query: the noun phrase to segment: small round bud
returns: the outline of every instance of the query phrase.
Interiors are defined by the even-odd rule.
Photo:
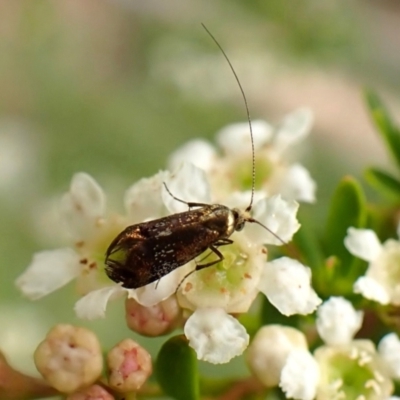
[[[303,333],[294,328],[277,325],[268,325],[260,329],[255,336],[247,351],[247,363],[250,369],[253,373],[266,387],[271,387],[279,385],[282,370],[289,354],[292,350],[301,349],[307,350],[307,342]]]
[[[152,366],[150,354],[136,342],[130,339],[125,339],[111,349],[107,356],[107,361],[109,372],[109,386],[113,389],[119,392],[137,391],[145,382],[152,372]]]
[[[93,385],[83,390],[70,395],[65,399],[67,400],[115,400],[114,396],[112,395],[100,385]]]
[[[77,327],[70,325],[60,325],[54,327],[47,335],[45,340],[39,345],[34,354],[34,360],[37,368],[48,383],[61,392],[68,393],[77,391],[95,382],[102,372],[102,357],[101,348],[97,338],[92,332],[85,328]]]
[[[125,304],[126,314],[126,321],[129,328],[134,331],[142,335],[153,337],[163,335],[169,333],[179,325],[182,320],[182,313],[175,296],[170,296],[169,298],[151,307],[146,307],[140,304],[133,299],[127,299]]]

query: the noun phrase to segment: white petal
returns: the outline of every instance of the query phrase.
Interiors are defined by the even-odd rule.
[[[181,280],[182,276],[180,268],[178,268],[160,279],[159,281],[156,281],[135,290],[137,302],[146,307],[150,307],[155,305],[166,299],[172,295],[176,291]]]
[[[32,300],[38,299],[62,287],[75,278],[80,274],[82,267],[79,262],[79,255],[73,250],[69,248],[52,250],[40,252],[35,254],[31,263],[23,274],[18,277],[16,281],[16,285],[22,292],[26,296]]]
[[[227,363],[233,358],[243,353],[249,342],[249,336],[243,326],[234,318],[221,309],[217,308],[199,308],[190,316],[185,325],[184,332],[189,341],[189,345],[196,351],[198,359],[210,362],[214,364]]]
[[[268,325],[263,327],[257,332],[246,353],[246,360],[253,374],[267,387],[273,387],[279,385],[281,373],[290,352],[296,349],[301,349],[308,350],[307,341],[304,334],[295,328],[277,325]]]
[[[208,142],[200,139],[196,139],[188,142],[173,153],[170,157],[168,162],[168,166],[170,170],[175,170],[180,167],[181,164],[185,162],[190,162],[197,167],[207,171],[213,166],[216,158],[216,151],[214,147]]]
[[[89,175],[85,173],[78,173],[73,176],[69,191],[62,197],[60,207],[60,214],[70,233],[76,241],[85,239],[90,236],[98,224],[100,219],[104,216],[105,208],[105,196],[101,188],[95,180]]]
[[[170,174],[166,171],[162,171],[149,178],[143,178],[133,185],[125,192],[124,203],[132,224],[141,222],[148,220],[159,218],[166,215],[166,209],[161,195],[162,191],[163,183]]]
[[[340,345],[350,343],[356,332],[361,328],[363,317],[363,312],[357,311],[353,308],[352,303],[341,297],[331,297],[318,308],[317,314],[316,327],[321,338],[329,345]]]
[[[367,229],[358,229],[350,227],[347,232],[347,235],[344,240],[344,244],[350,253],[366,261],[371,261],[375,260],[378,256],[382,249],[382,246],[375,232],[371,230]]]
[[[130,292],[130,291],[118,285],[114,285],[112,286],[108,286],[101,289],[95,290],[89,293],[77,301],[74,308],[77,316],[82,319],[92,320],[105,317],[105,313],[108,301],[125,295]]]
[[[294,144],[304,139],[308,134],[312,126],[313,122],[313,115],[310,109],[305,108],[301,108],[296,110],[285,117],[276,132],[274,139],[274,148],[281,151]]]
[[[284,176],[280,179],[277,191],[287,200],[295,200],[312,203],[315,202],[315,197],[316,185],[315,181],[311,177],[309,171],[300,164],[293,164],[286,171]]]
[[[288,398],[291,398],[305,400],[311,400],[315,398],[318,383],[320,376],[320,372],[318,364],[312,355],[307,350],[294,350],[289,355],[285,365],[282,370],[280,386]]]
[[[241,210],[246,209],[249,204],[251,196],[251,190],[246,191],[242,191],[240,192],[236,191],[230,194],[228,197],[224,198],[223,204],[230,208],[237,208]],[[265,190],[261,191],[254,191],[254,204],[265,199],[266,195]]]
[[[384,336],[379,343],[378,347],[378,351],[390,373],[390,377],[394,379],[400,379],[400,340],[396,333],[391,333]]]
[[[268,229],[281,239],[281,241],[264,228],[254,223],[246,225],[246,235],[253,241],[258,244],[269,244],[282,245],[282,242],[289,242],[294,234],[300,227],[300,225],[296,218],[297,211],[299,206],[297,202],[293,201],[286,201],[282,199],[280,195],[277,195],[257,202],[254,206],[252,215],[254,219],[265,225]]]
[[[373,300],[385,305],[390,303],[390,295],[386,288],[379,283],[379,282],[372,278],[367,276],[362,277],[358,278],[353,287],[353,291],[362,295],[366,298],[372,300]]]
[[[251,139],[248,122],[243,122],[229,125],[222,129],[217,134],[217,144],[223,149],[226,154],[243,154],[243,152],[251,153],[252,148],[251,145]],[[252,123],[254,146],[255,150],[261,147],[271,139],[273,131],[272,126],[265,121],[259,120],[254,120]]]
[[[162,198],[165,205],[170,212],[173,213],[188,211],[188,206],[172,197],[171,194],[184,202],[191,202],[210,203],[210,190],[205,171],[197,167],[190,163],[184,163],[178,170],[173,173],[165,180],[170,193],[163,187],[162,192]]]
[[[322,301],[317,295],[311,286],[311,270],[295,260],[285,257],[266,263],[259,285],[260,291],[264,293],[272,304],[284,315],[289,316],[295,314],[308,314],[313,312]]]

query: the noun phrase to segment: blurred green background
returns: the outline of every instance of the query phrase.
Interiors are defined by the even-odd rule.
[[[78,323],[73,313],[74,289],[72,285],[34,303],[22,298],[15,288],[14,280],[28,265],[34,252],[67,244],[56,216],[57,199],[67,188],[74,172],[85,171],[94,176],[106,191],[111,209],[122,210],[122,196],[125,189],[139,178],[151,175],[164,167],[169,154],[181,144],[198,136],[212,141],[216,131],[228,123],[245,120],[245,109],[236,83],[224,59],[200,25],[205,23],[222,45],[236,69],[247,95],[252,116],[276,123],[287,113],[300,106],[310,106],[316,115],[312,134],[297,156],[310,170],[318,185],[318,204],[302,206],[317,223],[325,213],[328,199],[340,177],[348,173],[359,176],[366,164],[387,165],[386,155],[365,112],[361,91],[365,85],[375,88],[385,99],[394,113],[399,112],[398,93],[400,88],[400,3],[395,0],[257,0],[253,1],[237,0],[84,0],[53,1],[43,0],[0,0],[0,329],[0,345],[14,365],[32,373],[33,367],[30,355],[51,326],[57,322]],[[123,310],[120,303],[111,305],[108,319],[84,324],[97,331],[106,347],[124,337]],[[155,354],[154,342],[143,340]]]

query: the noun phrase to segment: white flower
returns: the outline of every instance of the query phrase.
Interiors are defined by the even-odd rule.
[[[391,377],[395,379],[400,379],[400,341],[398,336],[394,333],[390,333],[383,337],[379,343],[378,347],[378,351],[380,355],[384,361],[389,371]]]
[[[261,191],[266,195],[280,194],[287,200],[296,200],[314,203],[316,186],[308,171],[299,163],[291,164],[286,160],[286,151],[305,138],[312,126],[312,113],[307,109],[299,109],[285,117],[281,124],[275,129],[265,121],[258,120],[252,121],[256,166],[256,190]],[[196,141],[183,146],[172,155],[169,162],[169,167],[176,167],[178,162],[191,161],[207,172],[214,195],[218,201],[226,198],[235,191],[245,191],[251,189],[252,177],[252,151],[251,140],[248,122],[229,125],[219,131],[216,140],[223,152],[223,156],[217,156],[208,143]],[[196,151],[205,157],[202,159],[196,155]]]
[[[311,270],[297,261],[286,257],[283,257],[267,263],[263,270],[259,285],[260,291],[264,293],[272,304],[284,315],[289,316],[295,314],[308,314],[313,312],[322,301],[311,287]]]
[[[325,302],[318,308],[316,324],[319,335],[324,341],[326,343],[333,346],[349,343],[355,334],[361,327],[363,316],[363,312],[355,310],[350,302],[341,297],[332,297],[327,301]]]
[[[389,335],[381,341],[378,354],[372,341],[366,340],[353,340],[353,336],[361,324],[362,314],[354,310],[351,304],[342,298],[335,297],[324,303],[319,309],[317,319],[317,328],[321,335],[322,339],[327,340],[327,344],[319,347],[315,350],[313,356],[307,349],[305,340],[300,340],[302,336],[291,335],[282,327],[264,327],[256,335],[248,353],[248,361],[250,368],[260,381],[267,386],[279,385],[285,393],[287,397],[304,400],[360,399],[371,400],[388,399],[393,390],[393,383],[390,378],[398,375],[400,370],[399,363],[400,342],[396,335]]]
[[[317,387],[320,377],[320,371],[319,366],[315,359],[307,350],[298,349],[290,352],[288,356],[285,364],[282,370],[281,377],[279,385],[285,393],[288,398],[291,398],[305,400],[311,400],[315,398]]]
[[[176,170],[184,163],[191,163],[197,167],[206,171],[210,171],[215,162],[217,157],[215,148],[208,142],[199,138],[194,140],[190,141],[181,147],[172,154],[168,160],[168,164],[171,170]]]
[[[376,351],[373,343],[368,340],[354,340],[346,345],[338,346],[324,346],[320,347],[314,352],[314,356],[319,365],[321,377],[319,384],[317,396],[317,400],[342,399],[358,399],[375,400],[384,399],[390,396],[393,390],[393,384],[379,355]]]
[[[382,246],[373,230],[349,228],[348,233],[345,239],[345,244],[348,250],[354,255],[370,263],[365,275],[357,280],[354,285],[354,291],[361,294],[368,299],[376,301],[382,304],[387,304],[400,305],[400,287],[398,279],[400,268],[400,242],[392,239],[387,240]]]
[[[249,336],[243,326],[233,317],[227,314],[221,308],[198,308],[189,318],[185,325],[184,332],[189,341],[189,345],[194,348],[199,359],[216,364],[229,362],[232,358],[241,354],[246,348],[249,342]]]
[[[64,223],[72,240],[72,247],[36,253],[26,271],[17,279],[16,284],[23,294],[32,299],[38,299],[60,288],[75,278],[79,278],[78,287],[82,293],[87,293],[95,287],[100,287],[107,284],[103,268],[104,262],[104,254],[108,244],[116,233],[124,226],[118,217],[105,219],[105,195],[93,178],[84,173],[77,173],[72,180],[70,190],[61,200],[60,212]]]
[[[296,329],[278,325],[267,325],[258,330],[246,353],[247,364],[253,373],[265,386],[270,387],[276,386],[280,383],[281,373],[283,368],[291,351],[298,349],[302,349],[307,350],[307,342],[304,334]]]

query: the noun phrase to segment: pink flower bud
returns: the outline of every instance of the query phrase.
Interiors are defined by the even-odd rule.
[[[92,332],[85,328],[77,327],[70,325],[60,325],[55,326],[47,335],[46,338],[37,348],[34,355],[34,360],[37,368],[42,375],[49,384],[61,392],[68,393],[77,391],[95,382],[102,372],[102,357],[101,348],[97,338]]]
[[[109,371],[109,384],[111,388],[119,392],[137,391],[145,382],[152,372],[151,356],[147,351],[134,341],[130,339],[125,339],[111,349],[107,356],[107,360]]]
[[[83,390],[70,395],[65,399],[67,400],[115,400],[114,396],[112,395],[100,385],[93,385]]]
[[[127,299],[125,304],[126,312],[126,321],[129,328],[134,331],[142,335],[151,337],[163,335],[169,333],[179,325],[182,320],[182,313],[175,296],[171,296],[165,300],[153,306],[149,307],[142,306],[133,299]]]

